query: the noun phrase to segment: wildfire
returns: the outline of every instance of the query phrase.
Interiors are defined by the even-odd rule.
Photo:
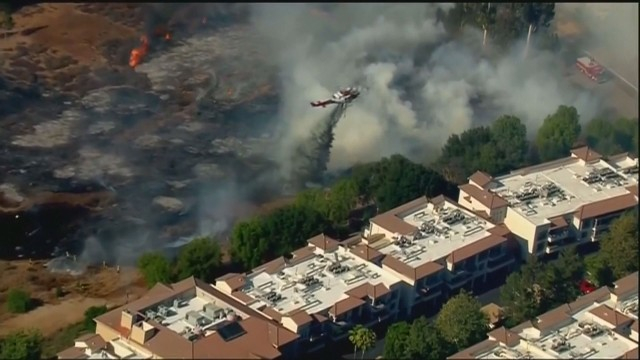
[[[149,40],[147,36],[143,35],[140,40],[142,44],[131,51],[129,63],[130,67],[134,68],[138,66],[143,60],[147,54],[149,50]],[[158,37],[162,37],[166,41],[170,41],[172,38],[171,34],[164,28],[158,28],[154,31],[154,35]]]
[[[138,47],[134,48],[131,52],[129,62],[130,67],[134,68],[140,64],[148,52],[149,45],[148,44],[148,39],[146,36],[142,36],[140,40],[142,44]]]

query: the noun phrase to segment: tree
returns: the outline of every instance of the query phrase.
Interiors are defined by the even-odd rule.
[[[354,345],[354,358],[355,360],[357,350],[359,349],[363,352],[361,358],[363,358],[365,351],[371,348],[375,345],[376,338],[376,334],[370,329],[366,328],[359,324],[349,331],[349,338],[350,342]]]
[[[581,127],[579,123],[579,116],[575,108],[561,105],[554,114],[547,116],[537,134],[536,139],[537,150],[541,161],[547,161],[566,156],[580,134]]]
[[[586,274],[589,281],[598,287],[603,286],[611,286],[615,280],[613,273],[611,269],[600,252],[589,256],[585,257],[585,262]]]
[[[383,358],[388,359],[403,359],[407,358],[408,341],[411,329],[411,327],[407,322],[403,321],[401,322],[395,323],[389,326],[386,333],[383,352]]]
[[[148,287],[152,287],[157,283],[170,283],[173,279],[173,275],[170,262],[161,252],[151,252],[142,255],[138,260],[138,268],[142,274]]]
[[[454,344],[457,350],[463,349],[481,341],[486,338],[486,332],[488,329],[489,318],[481,311],[481,304],[467,292],[463,290],[459,294],[448,300],[442,308],[436,320],[436,327],[442,335],[443,338],[450,343]]]
[[[620,153],[626,151],[637,155],[637,146],[635,142],[637,138],[638,128],[638,121],[635,119],[619,118],[614,121],[601,118],[596,118],[586,124],[583,135],[588,145],[604,155],[611,155]]]
[[[306,240],[317,234],[323,233],[330,228],[329,224],[319,211],[305,206],[292,205],[278,209],[270,214],[262,217],[257,217],[237,224],[232,231],[231,238],[231,252],[234,259],[248,268],[252,268],[273,258],[287,254],[305,244]]]
[[[21,313],[25,313],[31,310],[33,303],[29,293],[21,289],[16,289],[9,290],[6,300],[6,305],[9,312],[17,314]]]
[[[490,129],[492,144],[496,151],[496,156],[492,159],[496,173],[500,173],[505,172],[519,168],[525,165],[529,147],[527,139],[527,131],[526,127],[518,117],[507,115],[503,115],[494,121]]]
[[[545,266],[541,284],[547,292],[550,303],[549,307],[555,307],[565,303],[572,302],[580,295],[579,282],[584,278],[585,272],[584,263],[573,247],[565,249],[561,252],[557,261],[549,263]]]
[[[523,265],[519,272],[515,272],[509,275],[506,280],[500,291],[500,298],[505,310],[505,315],[509,326],[518,324],[531,319],[543,312],[542,310],[547,308],[548,301],[547,298],[548,295],[540,284],[540,280],[544,270],[542,264],[537,261],[535,257],[531,257],[526,264]]]
[[[638,224],[636,212],[628,212],[612,222],[608,233],[602,238],[600,246],[600,251],[604,259],[610,268],[615,278],[618,279],[638,270],[639,265],[638,244]]]
[[[32,360],[38,360],[41,358],[43,337],[38,330],[20,330],[8,334],[2,341],[0,348],[0,358],[9,359]]]
[[[222,263],[222,253],[218,244],[213,239],[206,237],[200,237],[190,242],[182,248],[178,255],[176,263],[176,269],[179,279],[183,279],[192,276],[205,281],[210,282],[214,280],[216,272]]]
[[[326,200],[326,210],[323,212],[325,217],[334,224],[338,224],[347,220],[350,213],[358,204],[358,200],[359,196],[357,184],[351,179],[342,179],[334,184],[331,188]]]
[[[87,331],[94,332],[96,327],[94,319],[99,316],[104,314],[108,311],[107,307],[103,305],[104,306],[93,306],[88,308],[84,313],[84,327]]]
[[[413,321],[409,332],[406,349],[406,357],[413,360],[430,359],[444,359],[456,351],[449,342],[445,339],[434,325],[428,322],[426,318],[421,317]]]

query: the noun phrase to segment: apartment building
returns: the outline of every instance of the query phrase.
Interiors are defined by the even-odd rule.
[[[608,228],[612,221],[626,211],[638,206],[638,160],[626,153],[606,158],[587,147],[572,150],[569,157],[514,171],[507,175],[495,178],[483,172],[477,172],[470,177],[468,184],[461,185],[458,202],[463,206],[482,214],[496,223],[504,223],[521,243],[522,253],[539,256],[554,253],[569,245],[584,244],[597,241]]]
[[[254,269],[249,274],[229,274],[216,280],[216,288],[252,309],[277,322],[300,337],[299,346],[301,351],[310,352],[321,349],[331,340],[336,341],[346,338],[351,327],[356,324],[372,326],[378,323],[395,320],[398,315],[403,282],[396,276],[385,271],[374,263],[362,258],[353,250],[339,244],[339,242],[323,234],[308,240],[308,246],[294,251],[291,258],[281,257]]]
[[[94,319],[96,323],[96,333],[76,339],[74,346],[59,353],[58,359],[120,359],[131,358],[154,359],[164,358],[187,359],[275,359],[296,357],[298,335],[284,328],[275,322],[217,290],[213,286],[192,277],[171,285],[157,284],[143,297],[100,316]]]
[[[460,206],[452,200],[442,196],[430,199],[422,197],[371,219],[369,226],[364,232],[361,242],[355,249],[360,254],[367,253],[368,258],[380,265],[382,269],[402,279],[407,285],[402,308],[406,315],[430,314],[438,311],[441,304],[453,294],[463,288],[481,293],[483,289],[503,283],[508,275],[518,263],[517,244],[504,226],[497,226],[488,220]]]
[[[579,298],[575,302],[561,306],[537,317],[536,321],[528,321],[511,329],[502,327],[490,332],[487,339],[460,352],[449,357],[448,359],[579,359],[591,358],[612,359],[638,359],[638,272],[616,281],[614,288],[604,287]]]

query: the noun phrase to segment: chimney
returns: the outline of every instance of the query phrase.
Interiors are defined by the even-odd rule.
[[[131,339],[135,341],[140,344],[144,344],[148,341],[155,335],[156,329],[150,324],[144,321],[140,321],[133,326],[131,330]]]
[[[131,328],[135,322],[135,318],[136,316],[128,309],[124,309],[121,314],[121,318],[120,325],[122,328],[131,329]]]

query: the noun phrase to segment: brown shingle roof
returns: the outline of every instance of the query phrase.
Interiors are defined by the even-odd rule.
[[[459,186],[460,190],[461,190],[467,194],[475,200],[479,202],[486,207],[491,210],[500,208],[508,205],[507,201],[498,195],[486,190],[481,189],[471,184],[464,184]]]
[[[630,329],[636,332],[639,332],[639,324],[638,320],[634,320],[630,328],[632,328]]]
[[[468,180],[472,181],[479,186],[483,188],[485,188],[486,185],[490,184],[493,179],[492,176],[482,171],[476,171],[475,173],[470,176]]]
[[[571,311],[568,305],[564,304],[555,309],[552,310],[537,317],[537,321],[535,325],[538,329],[542,331],[551,329],[560,324],[571,319],[570,311]]]
[[[268,316],[277,321],[280,322],[282,318],[282,314],[272,307],[264,306],[259,309],[259,310]]]
[[[77,342],[84,342],[87,346],[92,352],[96,352],[99,350],[106,349],[107,343],[100,335],[96,334],[87,334],[80,337],[75,340]]]
[[[602,158],[602,155],[593,150],[587,146],[583,146],[583,147],[572,149],[571,152],[572,155],[588,163],[591,162],[599,160]]]
[[[377,299],[389,293],[390,291],[385,285],[381,283],[376,285],[370,283],[366,283],[345,292],[348,295],[356,298],[363,299],[367,296],[373,299]]]
[[[574,314],[590,306],[596,302],[600,303],[609,299],[611,293],[608,287],[604,285],[604,287],[599,288],[592,292],[585,295],[579,297],[573,302],[569,304],[569,308],[571,309],[571,313]]]
[[[287,316],[291,318],[296,325],[301,326],[312,322],[313,321],[312,317],[305,311],[303,310],[299,310],[294,312],[287,315]]]
[[[414,281],[424,278],[441,270],[445,267],[437,263],[433,262],[428,262],[417,267],[413,267],[397,259],[390,255],[386,255],[382,260],[382,264]]]
[[[428,204],[429,202],[427,198],[423,196],[391,210],[373,217],[370,221],[379,226],[391,232],[407,235],[418,230],[415,226],[408,224],[398,217],[399,215],[424,206]]]
[[[324,234],[320,234],[315,236],[308,240],[308,243],[327,252],[330,252],[338,249],[340,243],[336,240]]]
[[[615,288],[614,286],[613,293],[619,297],[623,297],[631,293],[638,293],[638,272],[635,272],[618,280],[614,282]]]
[[[273,345],[280,347],[295,340],[299,337],[290,331],[259,319],[250,317],[239,322],[246,334],[227,341],[217,334],[213,334],[198,340],[193,343],[193,358],[208,359],[245,359],[251,357],[263,359],[276,359],[282,355]]]
[[[519,335],[509,330],[504,327],[500,327],[488,333],[491,338],[509,347],[512,347],[518,345],[521,339]]]
[[[158,331],[143,346],[161,358],[246,358],[249,354],[249,350],[255,354],[268,359],[280,356],[279,352],[271,346],[264,336],[271,326],[278,328],[278,344],[285,344],[296,339],[297,335],[285,329],[281,328],[263,315],[202,281],[191,277],[170,286],[159,284],[155,286],[143,298],[102,315],[96,318],[97,321],[121,333],[126,338],[129,331],[120,327],[121,312],[127,308],[133,313],[137,312],[171,297],[196,287],[208,293],[212,296],[248,315],[249,317],[239,322],[248,334],[246,334],[230,341],[225,341],[215,334],[191,342],[175,332],[152,320],[146,321]]]
[[[57,354],[58,359],[87,359],[90,357],[83,351],[85,350],[80,348],[74,347],[70,347],[58,353]]]
[[[336,317],[358,307],[365,303],[363,300],[349,296],[349,297],[339,301],[332,306],[329,311],[330,314]]]
[[[596,217],[620,211],[634,207],[638,205],[635,195],[629,193],[626,194],[583,205],[577,211],[575,215],[578,219],[582,220]]]
[[[567,222],[563,216],[558,216],[548,219],[551,222],[550,229],[551,230],[557,229],[564,228],[568,226]]]
[[[615,327],[625,326],[631,324],[634,320],[616,311],[608,306],[604,304],[590,310],[589,313],[594,315],[607,322]]]
[[[448,357],[446,359],[456,360],[460,359],[461,360],[471,359],[475,358],[477,354],[484,352],[488,350],[496,347],[499,343],[496,341],[489,339],[483,341],[461,351],[455,354]]]
[[[224,282],[230,288],[232,292],[242,288],[246,285],[246,278],[244,274],[233,273],[229,273],[216,279],[216,281]]]
[[[372,261],[385,255],[379,251],[364,244],[360,244],[350,249],[350,252],[355,255],[364,260],[368,261]]]
[[[623,355],[621,359],[630,360],[636,360],[640,358],[639,355],[639,348],[637,347],[631,350],[630,350]]]
[[[637,197],[638,197],[638,185],[636,184],[632,185],[631,185],[625,188],[629,192]]]
[[[491,234],[491,235],[453,251],[447,258],[447,261],[450,263],[455,264],[465,260],[483,251],[490,249],[503,243],[507,241],[507,239],[501,236]]]

